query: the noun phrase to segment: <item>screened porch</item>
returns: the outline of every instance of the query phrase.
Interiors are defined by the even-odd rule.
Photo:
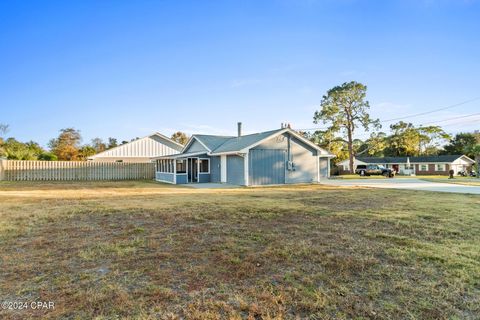
[[[210,182],[210,158],[204,153],[199,154],[197,153],[192,153],[188,154],[181,154],[161,157],[154,160],[156,165],[156,172],[155,177],[157,181],[175,184],[200,183],[205,182]]]

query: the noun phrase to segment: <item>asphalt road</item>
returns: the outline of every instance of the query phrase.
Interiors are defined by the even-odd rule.
[[[389,179],[384,179],[331,179],[322,182],[323,184],[341,186],[359,186],[379,188],[398,189],[418,190],[429,191],[459,193],[470,194],[480,194],[480,186],[470,186],[446,183],[429,182],[414,178],[395,178]]]

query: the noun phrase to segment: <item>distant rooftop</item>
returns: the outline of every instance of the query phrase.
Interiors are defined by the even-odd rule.
[[[428,162],[426,163],[435,162],[445,162],[447,163],[452,162],[464,155],[435,155],[433,156],[429,156],[407,157],[356,157],[357,160],[367,163],[386,163],[390,164],[401,163],[406,163],[408,158],[411,163],[417,163]]]

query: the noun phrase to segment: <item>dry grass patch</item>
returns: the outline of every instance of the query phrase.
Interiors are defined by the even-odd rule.
[[[147,182],[101,182],[103,183],[0,184],[0,235],[2,276],[0,280],[0,296],[5,300],[55,300],[56,309],[40,312],[29,310],[20,312],[0,311],[2,319],[52,318],[107,319],[117,318],[146,319],[368,319],[419,319],[478,318],[480,301],[480,196],[396,190],[379,190],[314,186],[295,186],[212,190],[180,188]]]
[[[449,179],[444,177],[435,179],[430,178],[426,177],[428,178],[423,178],[421,179],[427,181],[432,182],[436,182],[447,183],[463,185],[472,186],[480,186],[480,179],[476,178],[460,177],[456,177],[453,179]]]

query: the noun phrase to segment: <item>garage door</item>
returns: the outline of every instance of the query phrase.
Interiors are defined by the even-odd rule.
[[[281,184],[285,184],[285,170],[286,152],[285,150],[269,149],[254,149],[250,151],[249,160],[249,177],[251,185],[258,185]]]

